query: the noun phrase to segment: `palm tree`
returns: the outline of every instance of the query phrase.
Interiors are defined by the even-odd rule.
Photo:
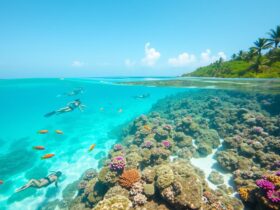
[[[261,56],[262,54],[261,55],[262,50],[263,50],[267,49],[271,47],[271,43],[269,43],[268,39],[263,38],[259,38],[258,40],[254,42],[255,46],[250,48],[251,50],[256,52],[257,54],[257,55]]]
[[[246,56],[246,52],[245,52],[241,50],[240,50],[237,55],[237,59],[240,60],[245,60]]]
[[[248,52],[247,54],[246,52],[245,60],[247,61],[251,61],[254,57],[258,55],[258,54],[254,47],[251,47]]]
[[[274,43],[274,48],[277,48],[279,43],[280,43],[280,26],[278,26],[277,25],[276,30],[271,29],[269,33],[267,33],[271,36],[270,37],[269,41],[272,46]]]
[[[250,69],[254,70],[256,74],[267,67],[268,61],[269,63],[268,59],[262,56],[257,56],[259,57],[255,58],[251,66],[250,65]]]
[[[237,59],[237,55],[235,53],[231,56],[232,60],[233,60]]]

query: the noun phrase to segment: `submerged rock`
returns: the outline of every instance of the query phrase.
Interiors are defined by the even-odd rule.
[[[218,185],[223,184],[224,182],[223,176],[216,171],[211,171],[211,172],[208,177],[208,180],[212,182],[213,184]]]

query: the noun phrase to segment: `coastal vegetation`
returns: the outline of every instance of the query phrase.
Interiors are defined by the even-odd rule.
[[[269,33],[268,32],[269,38],[260,38],[254,42],[254,46],[250,47],[247,51],[240,50],[237,54],[233,54],[230,61],[225,61],[221,58],[217,61],[207,66],[200,67],[193,72],[184,74],[182,76],[214,77],[231,78],[239,77],[240,78],[280,78],[280,50],[279,46],[280,40],[280,24],[275,29],[271,29]]]

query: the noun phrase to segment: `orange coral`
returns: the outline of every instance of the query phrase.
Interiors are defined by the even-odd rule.
[[[245,187],[240,187],[238,190],[238,192],[242,200],[247,201],[248,201],[250,192],[250,189],[249,189]]]
[[[129,188],[135,183],[140,180],[140,172],[139,174],[138,170],[134,169],[129,169],[131,170],[125,170],[119,178],[119,184],[123,187]]]

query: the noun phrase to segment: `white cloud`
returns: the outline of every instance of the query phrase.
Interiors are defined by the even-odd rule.
[[[217,55],[211,55],[211,51],[210,49],[206,49],[205,51],[201,53],[201,60],[200,60],[202,64],[207,64],[212,63],[220,59],[221,58],[225,60],[227,59],[225,58],[227,58],[225,53],[223,52],[222,51],[217,53]]]
[[[86,63],[76,60],[72,62],[72,66],[75,67],[83,67],[85,64]]]
[[[160,54],[155,48],[151,48],[150,45],[150,43],[149,42],[145,44],[145,56],[142,60],[142,63],[145,65],[150,66],[154,66],[159,58],[160,58],[161,55]]]
[[[135,62],[129,59],[125,59],[124,63],[125,65],[125,66],[129,67],[133,67],[135,64]]]
[[[168,63],[172,66],[177,67],[188,66],[186,65],[193,64],[196,60],[196,59],[195,55],[186,53],[187,52],[184,52],[180,54],[179,53],[178,57],[174,58],[170,58],[168,59]]]

